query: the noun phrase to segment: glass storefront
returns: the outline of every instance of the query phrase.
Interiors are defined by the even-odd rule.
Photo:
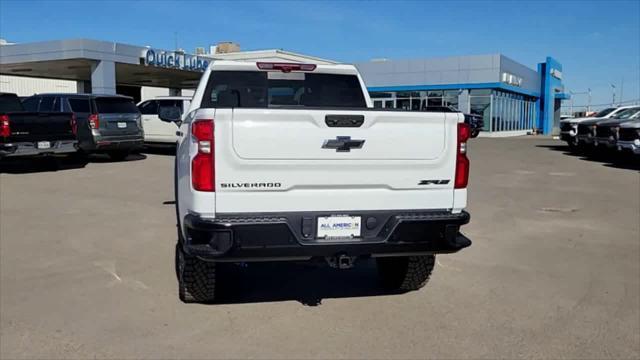
[[[535,98],[496,89],[470,89],[468,98],[461,96],[464,90],[437,90],[406,92],[372,92],[371,95],[375,108],[393,108],[414,110],[443,107],[462,108],[468,109],[471,114],[481,115],[484,120],[484,131],[496,132],[503,131],[522,131],[534,129],[538,112]],[[461,107],[460,100],[468,102]]]
[[[494,90],[492,94],[492,106],[491,121],[488,129],[485,119],[485,127],[487,131],[509,131],[530,130],[535,127],[535,121],[537,114],[536,99],[518,94],[502,91]]]

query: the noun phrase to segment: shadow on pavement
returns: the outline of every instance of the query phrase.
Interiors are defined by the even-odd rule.
[[[105,154],[92,154],[86,157],[87,161],[93,163],[114,163],[127,162],[143,160],[147,158],[146,155],[138,153],[131,153],[123,160],[112,159],[109,155]]]
[[[362,297],[399,294],[385,289],[378,284],[377,271],[374,260],[368,259],[359,261],[353,269],[341,270],[331,268],[323,262],[300,263],[288,262],[252,263],[246,265],[224,264],[217,271],[219,275],[218,292],[221,296],[215,304],[234,304],[285,301],[297,301],[306,306],[316,306],[321,305],[323,299],[332,298]]]
[[[550,149],[550,150],[563,152],[564,154],[580,158],[582,160],[602,163],[603,166],[615,168],[640,171],[640,156],[635,155],[625,152],[620,152],[613,149],[600,149],[574,150],[570,149],[568,145],[536,145],[537,147]]]
[[[21,174],[59,171],[83,168],[89,163],[110,163],[136,161],[146,159],[145,155],[133,153],[127,156],[124,160],[115,160],[104,154],[92,154],[88,156],[81,156],[76,154],[65,156],[20,157],[12,157],[0,160],[0,173],[17,174]]]
[[[176,152],[176,150],[175,146],[145,146],[141,152],[147,154],[161,155],[170,156],[175,156]]]
[[[65,157],[23,157],[9,158],[0,160],[0,173],[17,174],[21,174],[45,172],[50,172],[66,170],[84,168],[89,161],[88,160],[73,156],[69,156]]]

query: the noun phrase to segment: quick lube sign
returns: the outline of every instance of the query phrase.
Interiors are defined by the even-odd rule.
[[[179,52],[171,52],[148,49],[144,55],[144,61],[145,65],[169,68],[190,71],[203,71],[208,67],[209,61],[198,56],[186,54]]]

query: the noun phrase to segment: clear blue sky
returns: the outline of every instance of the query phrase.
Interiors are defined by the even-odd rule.
[[[347,62],[365,61],[374,58],[404,59],[440,56],[500,53],[533,68],[548,55],[553,56],[563,64],[566,89],[578,92],[593,88],[593,104],[611,101],[611,82],[619,88],[624,77],[624,100],[640,99],[640,1],[535,1],[451,2],[447,1],[313,2],[266,2],[160,1],[20,1],[0,0],[0,37],[12,42],[25,42],[71,38],[90,38],[172,49],[177,32],[178,46],[192,52],[196,46],[206,46],[221,41],[237,41],[245,50],[279,48]],[[586,96],[576,95],[575,104],[586,103]]]

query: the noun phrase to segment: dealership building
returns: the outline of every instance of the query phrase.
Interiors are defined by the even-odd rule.
[[[393,60],[379,59],[356,64],[377,108],[423,109],[451,106],[463,112],[481,115],[484,119],[486,135],[491,136],[506,136],[526,134],[535,130],[547,134],[552,133],[558,125],[561,100],[568,98],[562,83],[562,65],[549,56],[534,70],[498,53],[493,55],[464,56],[411,60]],[[193,55],[180,50],[172,51],[105,41],[76,39],[30,43],[0,45],[0,91],[15,92],[22,96],[45,92],[68,92],[112,94],[117,93],[131,96],[138,101],[161,95],[191,95],[199,80],[202,72],[210,62],[219,59],[247,61],[269,61],[329,64],[338,62],[312,56],[280,50],[241,51],[235,43],[222,43],[207,50],[199,47]]]

